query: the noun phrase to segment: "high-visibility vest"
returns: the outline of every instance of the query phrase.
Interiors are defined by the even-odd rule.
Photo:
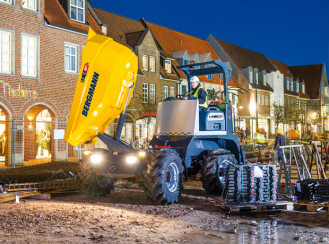
[[[265,143],[266,142],[266,138],[265,137],[262,133],[258,132],[255,134],[255,137],[256,143],[260,143],[258,144]]]
[[[190,93],[190,94],[197,98],[198,98],[198,92],[200,88],[204,89],[200,86],[194,93],[193,95],[193,89]],[[200,107],[208,108],[207,98],[206,96],[205,102],[203,104],[199,104]],[[207,93],[206,91],[206,95],[209,95]]]

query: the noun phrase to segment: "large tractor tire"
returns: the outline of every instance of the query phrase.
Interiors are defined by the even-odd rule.
[[[143,180],[147,196],[154,202],[161,204],[171,204],[178,201],[182,184],[182,177],[184,169],[182,164],[182,160],[179,156],[177,152],[172,150],[161,150],[154,155],[153,160],[149,160],[146,169],[143,174]]]
[[[109,178],[97,175],[88,159],[83,159],[85,160],[79,160],[79,164],[77,172],[77,176],[81,191],[85,193],[90,196],[102,196],[110,193],[110,191],[114,189],[114,179]],[[105,155],[108,153],[107,150],[103,149],[94,149],[93,152],[94,154],[96,151]]]
[[[201,163],[200,177],[203,187],[207,193],[211,194],[215,194],[217,195],[221,194],[223,190],[225,185],[226,175],[226,170],[229,164],[237,164],[237,161],[235,157],[229,150],[223,149],[215,149],[204,156],[204,158]]]

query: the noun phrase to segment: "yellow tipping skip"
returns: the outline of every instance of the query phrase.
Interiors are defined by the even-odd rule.
[[[136,80],[138,65],[138,58],[130,49],[116,42],[111,38],[97,34],[91,29],[89,29],[88,40],[82,52],[82,62],[76,88],[66,129],[64,139],[73,146],[77,145],[81,145],[93,140],[98,133],[103,133],[112,121],[123,111],[128,94],[129,87],[133,86],[130,93],[128,104],[129,104]]]

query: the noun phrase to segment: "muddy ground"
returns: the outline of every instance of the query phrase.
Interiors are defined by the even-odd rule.
[[[215,199],[204,192],[197,182],[188,182],[185,186],[179,204],[164,206],[155,205],[147,199],[142,189],[135,184],[117,184],[114,191],[109,195],[103,198],[90,198],[78,192],[52,195],[52,200],[20,199],[20,203],[10,202],[0,204],[0,243],[7,243],[312,243],[329,243],[329,236],[328,229],[329,225],[328,216],[326,212],[310,213],[292,211],[276,213],[261,214],[228,215],[215,205]]]

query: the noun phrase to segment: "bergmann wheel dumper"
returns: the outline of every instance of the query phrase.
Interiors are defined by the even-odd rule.
[[[126,107],[129,103],[136,79],[138,60],[135,54],[125,47],[115,42],[110,38],[95,34],[90,30],[87,43],[82,53],[83,61],[65,135],[65,139],[72,145],[81,145],[87,142],[92,142],[98,137],[107,145],[108,149],[94,149],[89,155],[84,157],[79,163],[78,177],[83,189],[90,194],[97,193],[109,193],[116,179],[131,178],[142,176],[146,194],[152,200],[160,204],[169,204],[178,201],[182,187],[182,181],[193,174],[200,173],[202,183],[205,190],[212,194],[220,194],[224,187],[226,169],[229,164],[245,163],[244,153],[234,132],[234,111],[228,99],[228,77],[230,76],[227,64],[217,61],[188,65],[178,67],[186,74],[189,91],[191,91],[190,77],[214,74],[223,74],[224,96],[224,102],[217,105],[209,105],[208,109],[200,114],[198,100],[189,95],[183,94],[158,103],[156,125],[154,135],[147,150],[136,150],[126,143],[119,139],[124,121]],[[104,133],[106,128],[121,112],[120,120],[114,138]]]

